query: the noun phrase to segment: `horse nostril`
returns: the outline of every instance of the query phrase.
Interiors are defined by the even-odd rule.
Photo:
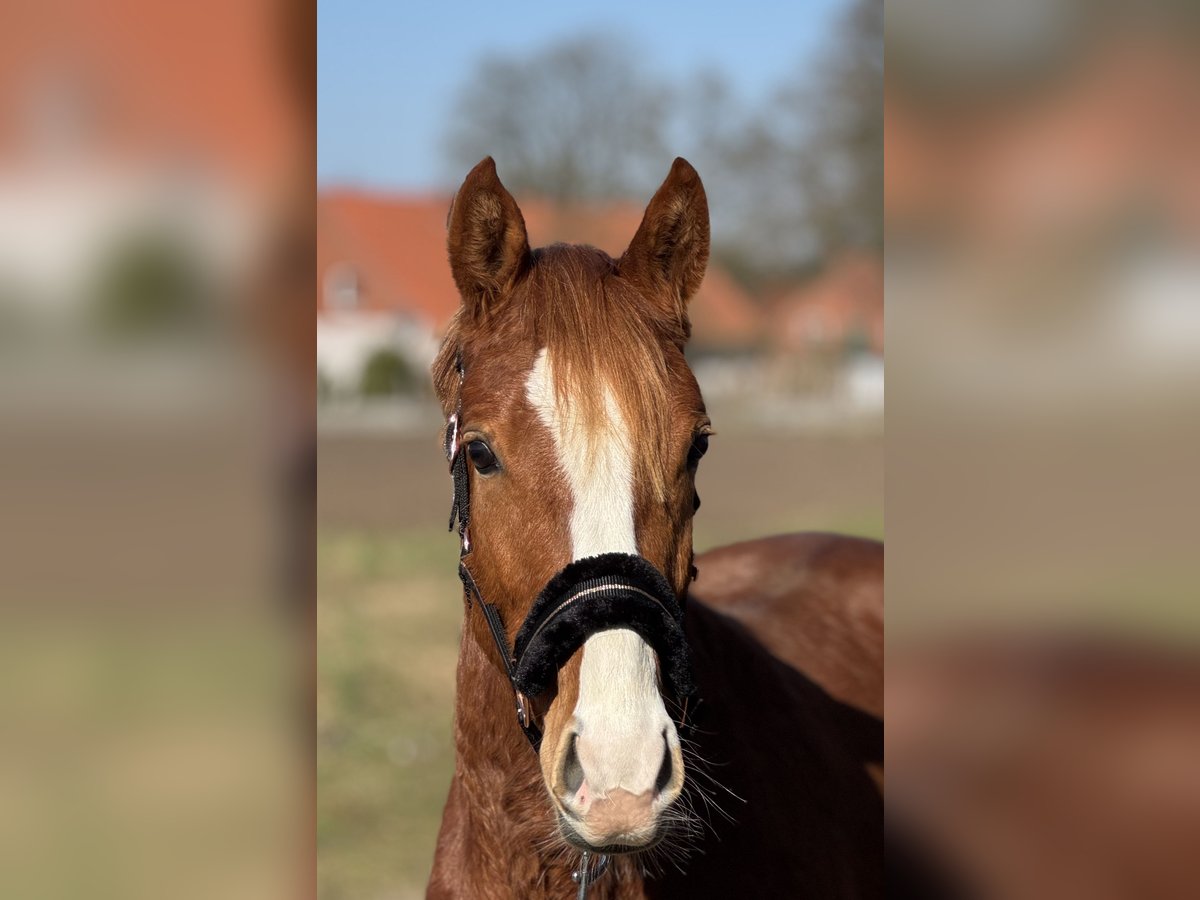
[[[671,751],[664,732],[663,736],[664,750],[664,758],[655,782],[655,793],[659,795],[670,782],[673,774],[673,764]]]
[[[584,773],[576,748],[578,734],[572,734],[568,746],[565,756],[563,768],[563,780],[569,794],[574,794],[582,785]]]

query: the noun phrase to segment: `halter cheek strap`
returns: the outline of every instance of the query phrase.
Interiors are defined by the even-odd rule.
[[[513,689],[518,723],[535,752],[539,752],[543,733],[533,719],[530,700],[519,690],[516,683],[515,664],[507,639],[502,619],[496,606],[484,600],[466,564],[460,560],[458,573],[470,605],[472,598],[477,600],[504,666],[506,674]]]
[[[453,495],[448,530],[454,531],[456,524],[460,540],[460,554],[458,574],[463,586],[469,609],[477,601],[513,689],[518,723],[536,753],[540,748],[543,733],[533,720],[531,705],[528,699],[517,687],[515,677],[515,659],[509,646],[502,618],[498,609],[484,599],[466,563],[466,558],[471,549],[470,532],[470,486],[467,454],[461,440],[461,394],[464,372],[460,353],[456,358],[456,366],[459,377],[459,394],[455,411],[448,420],[444,441],[444,449],[448,461],[453,484]]]
[[[460,353],[456,358],[456,368],[459,378],[459,388],[455,411],[450,417],[447,423],[443,444],[453,483],[453,497],[448,529],[453,531],[457,520],[461,545],[460,558],[468,553],[470,548],[468,529],[470,517],[469,494],[469,475],[467,469],[467,460],[461,442],[460,426],[464,372]]]

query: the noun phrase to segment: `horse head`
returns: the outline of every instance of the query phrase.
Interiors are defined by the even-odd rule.
[[[662,838],[686,779],[677,722],[691,685],[680,622],[692,571],[692,519],[698,504],[694,480],[711,428],[698,387],[683,354],[690,330],[686,306],[702,280],[710,245],[706,194],[694,168],[677,158],[623,255],[617,260],[592,247],[557,245],[531,250],[521,212],[488,157],[470,172],[456,196],[449,217],[449,262],[463,301],[434,366],[435,389],[452,426],[449,454],[462,462],[471,518],[463,558],[479,595],[497,610],[506,642],[522,659],[492,659],[500,676],[514,665],[530,691],[542,734],[537,758],[564,839],[585,850],[615,852],[646,849]],[[487,631],[478,618],[468,620],[468,633],[497,658]]]

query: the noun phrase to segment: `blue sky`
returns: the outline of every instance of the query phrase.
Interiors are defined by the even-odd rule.
[[[395,0],[321,0],[318,9],[318,178],[320,183],[419,191],[445,186],[446,168],[441,157],[441,137],[458,89],[482,55],[527,53],[554,41],[594,30],[619,35],[645,54],[649,71],[676,82],[703,67],[723,71],[741,96],[754,101],[809,60],[816,60],[847,0],[812,0],[790,3],[741,0],[713,3],[616,0],[603,4],[560,2],[555,4]]]

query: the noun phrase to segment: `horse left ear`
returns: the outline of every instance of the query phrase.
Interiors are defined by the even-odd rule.
[[[448,248],[451,270],[465,306],[473,312],[486,311],[500,299],[518,277],[527,263],[530,252],[523,218],[515,200],[499,180],[494,162],[489,155],[469,173],[454,200],[448,218]]]
[[[685,159],[676,158],[667,177],[648,205],[641,224],[618,265],[622,273],[648,282],[653,286],[667,288],[674,303],[673,313],[683,316],[687,304],[701,283],[709,256],[710,228],[706,195],[698,173]]]

